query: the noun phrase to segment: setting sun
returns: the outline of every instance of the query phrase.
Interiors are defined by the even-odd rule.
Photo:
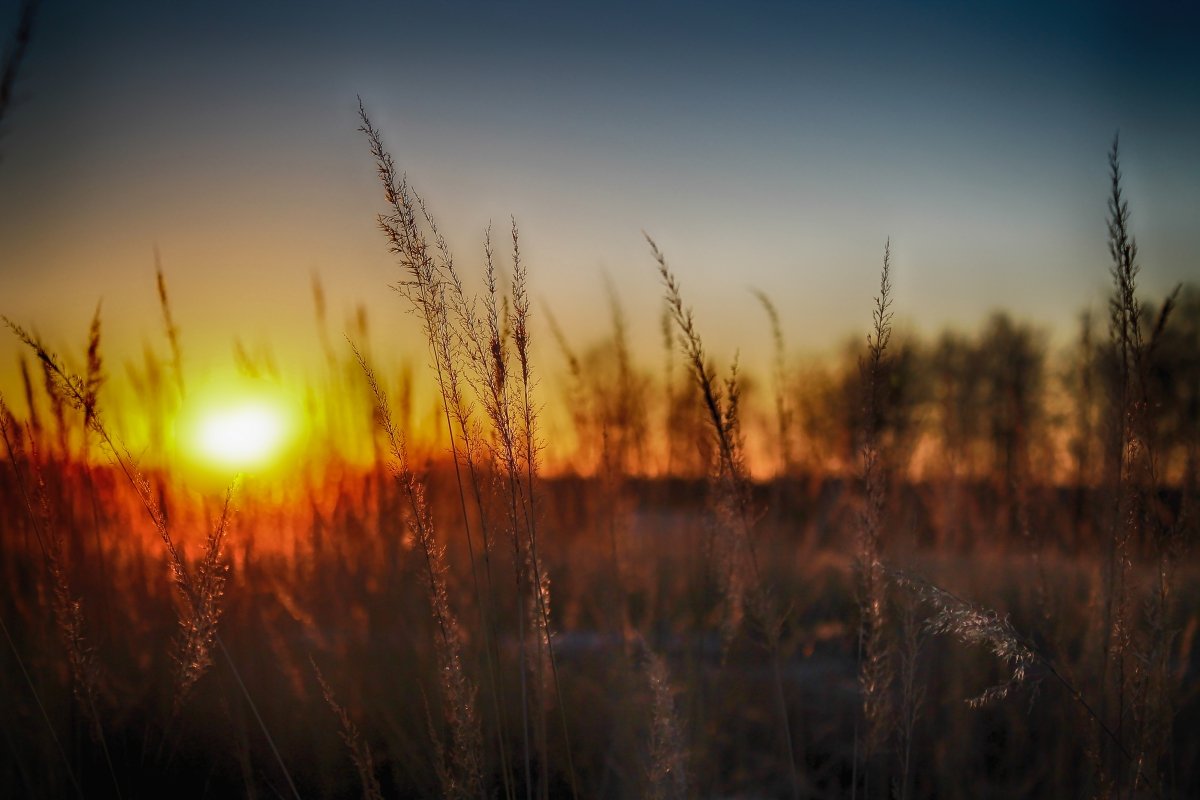
[[[256,382],[227,380],[210,386],[196,394],[184,408],[179,423],[179,441],[187,458],[207,472],[256,471],[272,466],[295,440],[298,432],[297,415],[287,397],[275,387]]]
[[[0,798],[190,797],[363,798],[896,800],[1107,797],[1200,798],[1200,20],[1200,2],[617,2],[296,3],[0,0],[0,734]]]
[[[280,410],[262,402],[215,410],[203,417],[200,423],[196,443],[199,450],[206,458],[224,465],[238,467],[257,466],[267,461],[276,454],[285,436],[286,422]]]

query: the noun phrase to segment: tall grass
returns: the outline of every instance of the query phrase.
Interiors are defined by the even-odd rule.
[[[712,465],[710,499],[720,527],[719,573],[726,607],[724,630],[727,639],[735,634],[747,609],[770,659],[779,725],[792,798],[801,795],[801,780],[796,768],[795,742],[781,672],[781,653],[784,617],[760,567],[753,534],[754,517],[741,426],[740,389],[735,361],[723,386],[717,382],[707,361],[703,344],[695,325],[691,309],[684,304],[679,283],[654,240],[646,236],[665,290],[665,298],[677,329],[679,343],[707,412],[717,456],[716,463]]]
[[[39,453],[25,453],[16,421],[0,396],[0,432],[41,553],[45,569],[50,578],[51,593],[50,604],[60,642],[65,653],[74,695],[92,741],[101,748],[113,782],[113,789],[119,796],[120,788],[112,764],[101,716],[102,677],[97,666],[93,647],[87,637],[82,603],[73,589],[65,565],[64,541],[47,488]]]
[[[878,293],[872,315],[872,329],[867,338],[867,354],[862,363],[864,427],[861,451],[861,475],[864,497],[855,548],[855,566],[859,611],[858,654],[865,729],[862,739],[864,766],[864,795],[870,797],[870,780],[876,754],[888,741],[893,720],[891,707],[893,674],[891,643],[887,628],[887,582],[882,563],[881,539],[884,527],[887,486],[882,451],[883,384],[888,380],[888,365],[885,360],[892,335],[891,256],[890,238],[885,246]]]
[[[109,431],[98,407],[100,371],[98,311],[89,334],[87,372],[83,378],[71,372],[52,351],[20,326],[0,316],[15,336],[35,353],[43,367],[48,393],[56,409],[63,459],[69,458],[65,405],[82,414],[84,429],[97,435],[114,464],[130,485],[164,546],[170,576],[181,600],[177,614],[179,630],[174,648],[176,665],[172,708],[156,753],[161,759],[171,724],[175,722],[200,677],[211,668],[214,643],[221,649],[259,723],[294,797],[299,795],[290,774],[237,669],[216,630],[221,615],[226,568],[223,551],[234,487],[227,491],[219,518],[206,540],[204,552],[194,574],[189,568],[171,530],[167,514],[153,491],[149,478],[138,466],[128,448]],[[71,602],[65,582],[55,579],[69,615],[65,623],[60,615],[60,627],[71,635],[73,648],[81,648],[78,603]],[[94,689],[87,693],[94,735],[99,739],[117,796],[121,796],[120,786],[95,708]],[[72,659],[84,671],[89,659],[82,649]],[[167,295],[161,272],[157,273],[160,296],[166,309]]]
[[[719,373],[701,329],[663,252],[649,241],[664,301],[663,349],[648,366],[620,297],[645,287],[607,284],[610,329],[598,343],[578,341],[561,308],[533,306],[533,272],[516,222],[480,234],[479,275],[462,270],[432,211],[402,174],[363,109],[359,119],[385,195],[379,226],[399,269],[400,308],[412,310],[433,390],[424,398],[398,345],[372,337],[364,312],[348,318],[350,347],[335,344],[325,290],[313,279],[314,315],[327,376],[305,390],[314,436],[281,477],[251,474],[220,493],[200,491],[167,447],[169,421],[194,387],[160,259],[154,264],[162,349],[127,370],[138,397],[124,400],[96,311],[83,344],[60,357],[26,328],[7,322],[21,348],[19,412],[0,397],[0,624],[0,712],[13,721],[0,736],[0,792],[6,796],[581,797],[769,797],[1194,796],[1200,788],[1199,571],[1186,545],[1195,535],[1196,428],[1195,292],[1181,290],[1154,308],[1140,295],[1138,258],[1115,145],[1110,156],[1110,333],[1062,353],[1046,350],[1035,328],[998,314],[973,333],[949,332],[933,342],[893,332],[891,244],[886,245],[868,336],[816,367],[793,362],[782,336],[791,311],[780,296],[755,295],[769,320],[772,380],[761,395],[737,366]],[[544,327],[563,352],[564,385],[535,359]],[[329,451],[371,423],[365,464]],[[134,446],[118,435],[131,414],[157,431]],[[246,370],[278,371],[270,353],[240,348]]]
[[[380,137],[360,103],[360,118],[385,189],[389,213],[379,216],[379,224],[409,277],[400,287],[419,315],[432,353],[447,424],[473,574],[475,562],[458,447],[460,435],[468,473],[482,525],[487,525],[477,467],[474,422],[461,394],[461,380],[470,384],[492,427],[487,456],[501,480],[505,527],[511,543],[518,607],[523,758],[527,797],[535,790],[531,748],[536,744],[544,764],[536,783],[540,796],[549,792],[547,710],[557,705],[563,738],[567,777],[574,793],[575,776],[551,626],[549,580],[539,552],[537,491],[539,450],[533,371],[530,356],[530,300],[515,218],[511,227],[512,257],[511,293],[501,295],[489,228],[485,241],[485,268],[482,313],[466,294],[448,248],[423,200],[398,175]],[[503,770],[508,770],[503,718],[496,720]],[[419,224],[418,207],[441,259],[434,258]],[[500,685],[490,650],[485,644],[495,693]],[[478,607],[486,608],[477,575],[475,579]],[[535,713],[530,719],[530,679]],[[491,583],[490,565],[485,561],[485,571]],[[499,717],[500,699],[492,701]],[[491,548],[485,539],[484,558]],[[526,633],[533,635],[532,649]]]
[[[1150,380],[1151,360],[1176,303],[1179,287],[1167,297],[1149,329],[1143,323],[1144,312],[1137,294],[1138,248],[1131,230],[1131,214],[1123,192],[1118,138],[1114,138],[1109,157],[1110,186],[1108,232],[1113,290],[1109,304],[1109,344],[1115,366],[1110,400],[1114,415],[1110,448],[1112,504],[1106,586],[1104,657],[1101,681],[1110,721],[1118,738],[1132,742],[1132,763],[1127,764],[1100,751],[1100,783],[1118,790],[1162,792],[1162,764],[1169,728],[1169,630],[1166,622],[1174,562],[1181,544],[1182,516],[1173,525],[1166,523],[1160,495],[1161,470],[1157,432],[1157,402]],[[1154,563],[1153,584],[1139,620],[1133,570],[1139,550],[1148,550]]]
[[[778,310],[774,303],[766,293],[756,289],[753,294],[762,306],[769,320],[773,347],[772,370],[773,392],[779,452],[779,475],[786,476],[791,474],[794,468],[794,456],[791,442],[792,438],[793,415],[789,403],[788,395],[785,342]]]
[[[483,780],[482,734],[475,713],[475,687],[464,671],[458,622],[449,604],[444,548],[436,539],[433,522],[424,487],[414,475],[403,435],[395,428],[386,396],[380,387],[373,371],[356,348],[355,354],[361,365],[375,400],[379,422],[385,433],[392,457],[390,466],[408,505],[409,521],[424,560],[426,589],[435,631],[434,649],[441,678],[442,706],[441,718],[449,730],[449,744],[443,747],[440,736],[435,735],[436,764],[444,796],[458,798],[488,795]],[[436,732],[437,725],[431,718],[429,727]]]

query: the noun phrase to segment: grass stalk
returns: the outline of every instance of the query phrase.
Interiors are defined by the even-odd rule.
[[[796,767],[795,746],[782,678],[780,649],[783,620],[760,569],[753,539],[748,476],[742,450],[740,422],[739,393],[735,363],[732,374],[722,387],[716,380],[707,362],[703,344],[695,325],[693,311],[684,304],[678,280],[668,266],[665,256],[651,237],[645,235],[665,290],[665,299],[679,335],[679,342],[707,413],[717,451],[715,503],[722,527],[729,534],[727,575],[730,581],[728,598],[736,604],[729,624],[736,625],[740,619],[743,602],[747,604],[763,634],[763,642],[772,661],[772,676],[780,730],[793,800],[801,795],[800,779]]]
[[[425,488],[412,471],[405,437],[394,425],[387,399],[372,369],[356,346],[353,351],[364,373],[375,401],[378,419],[387,439],[391,459],[389,466],[408,505],[410,523],[425,563],[426,591],[435,630],[435,650],[441,682],[444,718],[449,728],[450,738],[449,750],[445,752],[437,738],[434,745],[438,748],[443,791],[446,797],[465,798],[477,792],[481,798],[486,798],[487,792],[483,779],[482,735],[474,710],[475,688],[463,669],[458,624],[449,604],[444,548],[436,540],[432,516],[426,499]]]
[[[332,689],[316,664],[310,656],[310,664],[326,702],[338,720],[342,739],[348,750],[359,776],[363,791],[363,800],[383,800],[383,796],[378,780],[375,775],[374,764],[370,749],[362,737],[357,727],[344,707],[337,702]]]
[[[892,680],[890,644],[886,634],[887,579],[881,568],[881,544],[887,489],[882,440],[883,421],[885,414],[882,393],[887,365],[885,360],[892,333],[892,288],[890,274],[890,238],[885,246],[878,293],[872,314],[873,326],[867,337],[867,354],[860,366],[863,382],[864,435],[860,453],[863,490],[865,495],[855,546],[855,568],[859,609],[858,651],[859,659],[859,685],[862,696],[865,737],[863,741],[864,795],[870,798],[869,783],[876,754],[886,743],[891,727],[891,688]]]
[[[792,429],[792,414],[786,398],[787,387],[786,354],[785,342],[778,310],[768,295],[759,289],[751,289],[752,292],[766,313],[770,326],[773,347],[772,368],[773,392],[779,450],[779,477],[787,476],[792,472],[794,459],[791,443]]]
[[[494,614],[495,589],[490,558],[492,546],[476,456],[478,445],[472,413],[463,395],[459,362],[463,349],[479,350],[479,333],[473,307],[466,298],[449,249],[433,217],[418,194],[398,175],[393,161],[360,101],[360,129],[366,136],[383,185],[390,212],[377,220],[409,278],[397,287],[417,312],[431,353],[448,434],[473,581],[484,640],[484,647],[505,796],[514,797],[514,786],[508,757],[507,726],[499,695],[498,644]],[[478,576],[475,548],[462,471],[465,462],[479,519],[487,591],[485,595]],[[426,223],[441,261],[434,258],[418,223],[418,210]]]
[[[538,552],[536,495],[535,484],[537,479],[539,443],[537,432],[537,417],[532,396],[534,382],[529,351],[530,335],[529,331],[530,305],[527,283],[527,270],[520,258],[518,227],[514,218],[511,229],[513,252],[512,298],[514,314],[513,337],[520,374],[520,417],[528,508],[526,518],[529,551],[541,630],[539,641],[543,640],[546,648],[561,726],[569,783],[573,797],[579,796],[566,711],[553,639],[549,605],[549,579],[543,572]]]
[[[36,451],[27,458],[20,445],[14,418],[0,395],[0,437],[4,440],[9,459],[43,556],[43,561],[51,580],[51,607],[59,637],[67,656],[74,696],[87,724],[89,736],[100,748],[117,797],[122,796],[97,704],[100,681],[93,650],[86,638],[83,605],[72,590],[64,562],[63,544]],[[22,461],[29,471],[32,485],[28,485],[21,473]]]
[[[276,762],[280,769],[295,800],[300,800],[300,794],[282,756],[274,738],[264,720],[237,666],[219,634],[214,633],[214,642],[222,653],[258,725],[266,740]]]

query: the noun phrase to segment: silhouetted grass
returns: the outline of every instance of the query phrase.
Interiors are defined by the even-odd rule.
[[[1109,337],[1057,354],[1034,327],[997,313],[975,332],[950,332],[931,342],[892,329],[893,252],[887,244],[869,335],[817,365],[788,361],[783,300],[758,294],[771,322],[773,381],[763,397],[736,365],[722,378],[665,255],[650,241],[665,301],[663,363],[648,368],[621,305],[622,292],[650,293],[652,284],[607,287],[612,333],[596,344],[573,344],[571,325],[550,324],[569,373],[563,382],[535,361],[541,321],[530,300],[540,265],[528,265],[514,219],[500,255],[486,230],[477,287],[462,275],[436,221],[362,113],[361,123],[385,193],[379,224],[400,270],[401,307],[414,312],[434,391],[418,398],[403,344],[371,340],[363,313],[347,322],[358,347],[334,345],[323,291],[314,279],[314,310],[327,374],[306,387],[312,439],[277,476],[251,474],[219,494],[203,487],[166,446],[165,430],[191,385],[164,275],[156,268],[166,354],[131,367],[132,398],[111,374],[98,308],[83,346],[61,358],[36,335],[6,320],[22,349],[22,414],[0,398],[0,624],[0,714],[4,714],[0,795],[44,797],[728,797],[1195,796],[1200,790],[1200,583],[1195,562],[1200,293],[1185,287],[1154,308],[1139,295],[1137,252],[1114,144],[1109,218],[1113,284]],[[129,447],[118,433],[129,417],[148,422],[148,440]],[[270,355],[241,350],[245,370],[269,374]],[[347,455],[365,430],[364,462]]]

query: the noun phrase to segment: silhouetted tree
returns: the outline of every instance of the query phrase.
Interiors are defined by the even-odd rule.
[[[982,370],[981,403],[991,447],[992,477],[1005,493],[1028,477],[1031,432],[1041,423],[1045,365],[1045,352],[1038,333],[1030,326],[1016,323],[1004,313],[997,313],[990,318],[979,340],[977,354],[978,366]]]
[[[949,331],[942,334],[929,352],[927,366],[931,388],[932,416],[943,462],[942,468],[949,479],[976,474],[979,468],[976,454],[981,432],[981,371],[975,345],[965,336]]]

